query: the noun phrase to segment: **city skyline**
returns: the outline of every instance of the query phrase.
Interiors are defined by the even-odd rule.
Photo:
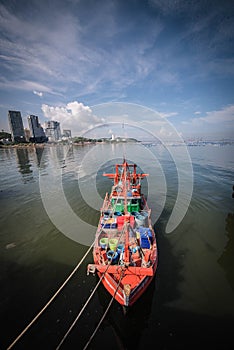
[[[74,136],[80,135],[93,127],[109,124],[109,129],[101,129],[111,135],[111,122],[119,122],[120,129],[123,121],[128,125],[136,125],[142,128],[161,135],[165,130],[165,124],[171,124],[181,138],[200,137],[214,139],[233,138],[234,122],[234,99],[233,95],[234,71],[234,23],[233,18],[234,10],[232,1],[227,0],[222,3],[216,0],[189,2],[184,0],[172,1],[153,0],[105,1],[81,0],[51,1],[49,5],[43,0],[39,3],[33,0],[20,2],[2,0],[0,7],[0,43],[1,47],[0,110],[0,128],[9,131],[7,120],[8,110],[21,111],[24,123],[29,114],[38,115],[42,124],[50,120],[59,121],[64,129],[71,129]],[[128,108],[128,104],[138,106],[141,113],[145,107],[145,113],[130,114]],[[121,114],[115,113],[119,103],[123,106]],[[137,137],[132,127],[128,136]]]
[[[70,129],[64,129],[62,134],[60,127],[60,123],[56,121],[49,121],[45,122],[44,127],[42,127],[40,122],[39,117],[31,114],[27,116],[28,128],[24,125],[20,111],[16,111],[8,110],[8,120],[11,137],[13,142],[20,143],[24,142],[43,143],[49,141],[55,142],[70,138],[72,134]]]

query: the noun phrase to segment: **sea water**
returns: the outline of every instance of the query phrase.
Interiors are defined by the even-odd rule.
[[[35,317],[66,279],[88,249],[94,238],[100,208],[106,192],[110,190],[112,182],[102,174],[115,171],[114,164],[125,158],[140,165],[140,171],[149,174],[148,180],[142,180],[142,187],[152,211],[152,218],[156,233],[159,255],[159,263],[156,276],[145,293],[125,314],[121,306],[115,301],[90,345],[90,349],[96,349],[104,345],[113,349],[144,349],[147,345],[159,349],[221,348],[226,349],[233,347],[232,330],[234,318],[234,249],[233,245],[234,223],[234,200],[232,196],[234,176],[234,145],[209,145],[198,147],[187,147],[187,155],[181,147],[156,145],[124,144],[99,144],[82,146],[62,145],[48,145],[44,147],[10,148],[0,148],[0,250],[0,270],[1,288],[0,311],[1,319],[0,348],[5,349]],[[93,262],[91,251],[82,265],[54,301],[15,345],[15,349],[55,349],[85,303],[98,281],[98,276],[86,275],[86,265]],[[107,307],[111,297],[101,284],[61,349],[82,349],[89,339]],[[167,226],[175,207],[175,216],[172,221],[173,231],[169,230]]]

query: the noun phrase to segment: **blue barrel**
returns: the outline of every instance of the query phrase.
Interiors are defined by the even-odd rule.
[[[144,226],[145,222],[145,217],[143,215],[139,214],[137,215],[136,215],[135,219],[138,226]]]
[[[122,216],[122,213],[117,211],[115,213],[114,211],[114,216]]]
[[[119,244],[117,247],[117,251],[119,255],[124,251],[124,245],[123,244]]]
[[[139,249],[139,246],[135,246],[137,247],[131,248],[130,249],[132,253],[136,253]]]
[[[109,261],[112,259],[112,264],[113,264],[117,263],[119,256],[117,252],[110,250],[107,252],[107,257]]]

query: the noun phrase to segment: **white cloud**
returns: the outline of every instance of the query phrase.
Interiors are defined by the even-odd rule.
[[[227,106],[220,110],[215,111],[207,112],[205,117],[202,117],[198,118],[198,119],[207,123],[220,123],[225,122],[234,121],[234,105],[229,105],[231,106]]]
[[[159,135],[164,138],[165,137],[170,137],[174,134],[170,131],[166,129],[168,128],[165,127],[161,127],[159,130]]]
[[[178,114],[178,112],[174,112],[162,113],[158,112],[161,117],[163,118],[167,118],[175,116],[179,115]]]
[[[210,124],[221,124],[225,122],[234,122],[234,105],[229,105],[220,110],[217,110],[206,112],[205,116],[201,117],[196,117],[186,121],[182,121],[182,124],[186,125],[199,126]],[[198,115],[202,114],[200,113],[202,112],[196,112],[193,114]]]
[[[51,94],[60,95],[60,94],[54,92],[47,86],[39,83],[35,81],[25,80],[7,80],[6,78],[2,77],[0,77],[0,88],[9,89],[15,89],[27,91],[33,91],[33,93],[40,91],[39,94],[44,93],[42,92],[47,92]]]
[[[33,90],[33,93],[38,96],[41,97],[43,96],[43,93],[41,92],[39,92],[35,90]]]
[[[98,92],[109,82],[108,91],[111,97],[123,93],[123,88],[133,86],[152,75],[152,80],[157,74],[157,81],[172,84],[177,83],[177,76],[170,72],[167,66],[166,72],[157,66],[161,61],[161,55],[155,52],[154,48],[155,42],[163,27],[161,21],[150,21],[147,15],[141,14],[144,26],[142,31],[140,24],[133,17],[126,26],[122,25],[122,19],[115,14],[117,3],[113,1],[98,6],[95,15],[89,19],[86,25],[81,26],[79,17],[69,11],[69,7],[65,10],[61,4],[63,11],[58,8],[55,16],[41,26],[40,17],[33,19],[29,18],[26,22],[22,17],[10,12],[6,7],[0,5],[0,31],[7,34],[0,39],[0,43],[2,50],[1,58],[7,73],[13,76],[12,67],[16,67],[19,74],[18,80],[26,79],[39,80],[43,84],[50,86],[53,91],[65,93],[70,85],[76,85],[76,91],[79,95]],[[126,41],[121,39],[130,35],[136,36],[138,40]],[[48,30],[47,22],[51,23]],[[151,35],[145,35],[148,31]],[[43,13],[46,17],[50,15]],[[116,44],[112,45],[115,39]]]
[[[230,105],[218,110],[206,112],[204,116],[194,117],[186,121],[182,121],[180,128],[183,130],[183,134],[195,136],[202,135],[205,137],[218,138],[233,138],[234,120],[234,105]]]
[[[196,125],[198,126],[206,124],[221,124],[225,122],[233,122],[234,120],[234,105],[229,105],[231,106],[227,106],[220,110],[218,110],[206,112],[206,115],[202,117],[198,117],[194,118],[189,121],[185,122],[182,123],[184,124],[191,124],[195,126]],[[195,114],[201,114],[197,112],[196,112]]]
[[[61,123],[62,128],[72,129],[73,134],[78,133],[80,134],[86,130],[91,128],[96,125],[103,123],[105,119],[97,117],[89,106],[85,106],[82,102],[74,101],[67,104],[66,106],[56,107],[43,104],[41,108],[45,117],[51,120],[55,120]]]

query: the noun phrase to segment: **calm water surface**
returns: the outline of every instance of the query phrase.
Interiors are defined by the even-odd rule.
[[[145,349],[147,345],[159,349],[231,349],[234,345],[233,333],[234,309],[234,200],[232,196],[232,186],[234,182],[234,146],[209,146],[188,148],[192,162],[193,176],[193,194],[187,212],[182,221],[171,234],[166,234],[165,229],[176,200],[179,182],[176,169],[181,166],[183,159],[180,147],[174,147],[174,160],[166,149],[161,146],[142,147],[136,144],[127,145],[53,146],[33,149],[0,149],[0,202],[1,206],[0,223],[0,264],[1,294],[0,305],[1,323],[0,348],[5,349],[38,313],[67,277],[86,252],[94,237],[102,199],[111,186],[110,180],[102,176],[103,172],[113,171],[113,165],[125,154],[126,158],[139,164],[142,171],[149,173],[149,181],[144,183],[143,188],[148,197],[156,230],[159,253],[159,265],[156,277],[141,299],[124,315],[121,307],[115,301],[90,345],[89,349],[98,349],[104,345],[113,349]],[[53,303],[16,345],[14,349],[55,349],[74,320],[98,281],[97,276],[86,276],[86,265],[93,261],[91,252],[81,267]],[[92,334],[111,298],[101,285],[97,292],[61,349],[82,349]]]

